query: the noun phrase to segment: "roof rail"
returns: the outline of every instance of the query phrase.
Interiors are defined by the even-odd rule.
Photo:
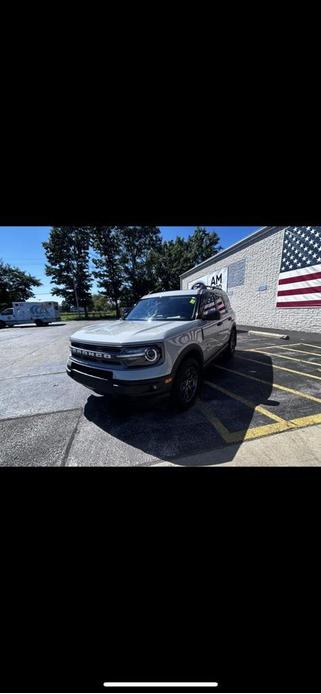
[[[211,283],[211,285],[206,285],[202,282],[197,282],[193,285],[192,285],[191,289],[199,289],[202,291],[206,290],[207,289],[211,289],[215,288],[220,289],[222,288],[220,286],[215,284],[216,283]]]

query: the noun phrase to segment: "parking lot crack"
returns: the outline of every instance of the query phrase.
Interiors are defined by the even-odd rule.
[[[71,434],[70,438],[65,450],[61,464],[61,467],[65,467],[67,464],[69,455],[72,445],[77,433],[80,423],[80,421],[83,415],[83,410],[81,409],[79,413],[79,415],[73,430]]]
[[[43,376],[49,376],[61,374],[66,373],[66,369],[64,369],[60,371],[51,372],[47,372],[35,374],[24,374],[19,376],[15,376],[5,377],[0,379],[0,382],[8,380],[12,380],[21,379],[31,378]]]
[[[77,408],[64,409],[60,410],[55,410],[43,412],[34,413],[19,415],[12,417],[0,417],[0,423],[5,422],[23,419],[42,417],[48,415],[60,414],[64,413],[77,412],[77,411],[82,412],[81,408],[77,407]]]

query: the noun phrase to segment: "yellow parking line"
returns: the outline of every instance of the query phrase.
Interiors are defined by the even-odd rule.
[[[273,369],[276,369],[292,373],[303,376],[307,378],[313,378],[311,379],[321,380],[321,377],[303,372],[279,366],[273,363]],[[252,362],[265,366],[270,366],[270,364],[265,363],[267,362],[262,362],[258,360],[243,357],[238,354],[239,355],[237,355],[239,359],[247,361]]]
[[[288,421],[271,412],[265,408],[252,402],[244,397],[229,390],[217,384],[206,380],[205,384],[214,389],[240,402],[256,412],[258,412],[269,418],[274,420],[274,423],[232,432],[225,427],[218,417],[214,415],[209,406],[205,403],[199,401],[198,406],[208,420],[214,427],[227,444],[239,443],[244,441],[248,441],[297,428],[310,426],[321,423],[321,413],[293,419]],[[274,387],[314,401],[321,402],[321,399],[294,390],[277,384],[273,384]],[[216,365],[217,368],[235,373],[259,382],[267,383],[269,382],[248,375],[241,372]]]
[[[320,357],[320,353],[310,352],[303,350],[294,349],[287,347],[279,346],[278,349],[281,349],[287,351],[300,353],[308,355],[316,356]]]
[[[264,425],[234,432],[228,431],[222,424],[210,411],[208,407],[203,407],[204,403],[201,403],[201,409],[209,421],[219,432],[226,443],[229,444],[238,443],[259,438],[277,433],[282,433],[291,429],[305,428],[306,427],[321,423],[321,413],[299,418],[293,420]]]
[[[275,348],[280,349],[278,348],[282,349],[285,348],[281,345],[279,345],[275,343],[275,344],[268,346],[264,346],[264,349],[270,349]],[[293,343],[293,346],[298,346],[302,344],[303,343]]]
[[[236,443],[242,441],[247,441],[277,433],[281,433],[290,429],[290,428],[294,429],[296,427],[291,427],[288,422],[283,423],[277,423],[265,425],[246,430],[231,433],[229,443]]]
[[[231,432],[227,429],[219,419],[212,413],[210,409],[207,404],[201,401],[198,401],[197,406],[217,431],[226,443],[230,443]]]
[[[291,420],[291,423],[295,425],[297,427],[303,427],[312,425],[319,424],[321,423],[321,413],[318,414],[310,415],[298,418]]]
[[[321,423],[321,413],[315,414],[293,419],[288,421],[270,412],[264,408],[251,402],[244,398],[222,387],[205,380],[205,384],[216,390],[222,392],[232,398],[238,400],[250,408],[270,418],[275,420],[275,423],[232,432],[226,428],[223,424],[211,411],[208,405],[203,402],[197,404],[205,416],[218,432],[226,443],[231,444],[255,439],[293,429],[306,427]]]
[[[236,443],[262,437],[276,433],[280,433],[295,428],[293,424],[285,420],[278,422],[248,429],[233,432],[229,431],[213,413],[206,403],[199,401],[198,406],[201,411],[227,444]]]
[[[261,426],[250,429],[246,429],[234,432],[229,431],[217,417],[212,412],[206,403],[199,401],[198,404],[199,408],[227,444],[236,443],[257,438],[275,433],[279,433],[287,430],[295,428],[293,425],[285,421],[278,422],[271,424]]]
[[[295,395],[316,402],[321,403],[321,398],[316,397],[284,386],[249,375],[237,370],[229,368],[216,364],[212,367],[222,370],[238,375],[247,379],[266,384],[272,388],[270,389],[275,388]]]
[[[258,412],[271,419],[279,423],[288,424],[287,420],[285,420],[279,416],[271,412],[265,408],[248,400],[242,396],[241,396],[218,385],[206,380],[205,384],[212,388],[221,392],[231,398],[236,400],[240,402],[254,411]],[[290,429],[294,427],[290,425]]]
[[[269,356],[274,356],[276,357],[294,361],[301,363],[305,363],[321,367],[321,363],[319,362],[315,362],[307,360],[300,359],[288,356],[262,351],[262,350],[251,349],[249,350],[245,350],[243,351],[262,354]],[[321,358],[321,353],[320,356]]]

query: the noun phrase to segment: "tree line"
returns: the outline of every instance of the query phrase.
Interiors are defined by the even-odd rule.
[[[180,288],[180,276],[183,272],[214,255],[220,250],[218,234],[199,227],[186,239],[178,235],[174,240],[162,240],[159,228],[155,226],[58,226],[51,229],[48,241],[43,242],[47,261],[44,272],[51,278],[53,295],[63,297],[63,308],[78,306],[85,310],[85,316],[93,307],[92,282],[96,280],[99,294],[94,297],[95,308],[107,301],[114,309],[118,318],[121,314],[121,308],[135,304],[142,295],[155,291],[175,290]],[[41,283],[38,279],[16,268],[6,265],[0,261],[0,305],[9,304],[13,301],[21,301],[33,297],[32,287],[39,287]]]
[[[52,294],[63,296],[66,303],[75,305],[75,297],[86,313],[92,306],[91,286],[94,278],[97,282],[99,293],[112,303],[118,318],[122,307],[134,305],[142,295],[155,291],[175,290],[180,288],[180,275],[188,269],[214,255],[220,250],[218,234],[199,227],[186,239],[180,236],[168,241],[162,240],[159,228],[155,226],[97,226],[85,227],[66,226],[52,228],[48,241],[43,243],[47,257],[46,274],[52,278],[53,285]]]
[[[0,258],[0,310],[10,305],[15,301],[25,301],[34,296],[33,291],[33,287],[38,287],[42,285],[41,281],[32,275],[23,271],[19,268],[5,263]]]

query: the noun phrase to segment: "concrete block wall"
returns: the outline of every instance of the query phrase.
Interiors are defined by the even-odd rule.
[[[276,307],[276,299],[283,244],[284,229],[271,233],[271,235],[235,252],[197,272],[192,273],[187,277],[181,279],[181,289],[187,289],[189,281],[196,280],[201,276],[227,267],[232,263],[245,259],[245,280],[243,285],[231,288],[228,292],[232,306],[236,312],[238,324],[286,330],[321,332],[321,307],[284,309]],[[257,289],[264,284],[268,286],[264,292]]]

